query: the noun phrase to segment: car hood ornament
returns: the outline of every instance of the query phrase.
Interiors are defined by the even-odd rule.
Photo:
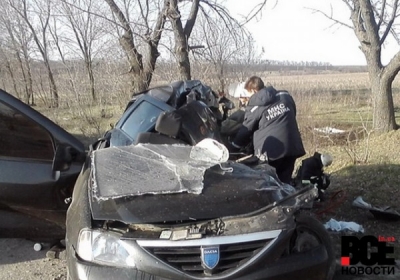
[[[219,262],[220,258],[220,250],[219,246],[213,246],[211,247],[201,247],[201,259],[203,267],[204,267],[211,270],[215,268]]]

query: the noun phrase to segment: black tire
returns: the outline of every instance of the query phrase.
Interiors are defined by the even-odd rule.
[[[336,263],[335,254],[330,236],[320,221],[310,216],[303,214],[299,214],[296,218],[296,222],[297,224],[295,237],[292,244],[292,249],[296,249],[295,246],[307,246],[312,246],[318,242],[318,245],[322,244],[326,249],[328,256],[328,266],[325,280],[332,280],[335,274],[336,268]],[[303,241],[299,242],[303,244],[295,244],[302,238]]]

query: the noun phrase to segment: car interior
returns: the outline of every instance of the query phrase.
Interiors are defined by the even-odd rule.
[[[144,143],[153,144],[181,144],[188,145],[188,143],[184,141],[179,139],[178,137],[181,132],[182,124],[182,117],[175,111],[168,111],[166,112],[161,112],[156,122],[155,127],[155,132],[143,132],[139,134],[134,144]]]

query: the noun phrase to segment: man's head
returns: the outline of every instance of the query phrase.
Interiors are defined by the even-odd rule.
[[[332,164],[333,159],[331,155],[329,154],[321,154],[320,159],[321,157],[321,161],[324,167],[326,167]]]
[[[263,80],[260,77],[256,76],[252,76],[246,81],[244,87],[246,91],[250,94],[250,96],[257,92],[263,88],[265,87]]]

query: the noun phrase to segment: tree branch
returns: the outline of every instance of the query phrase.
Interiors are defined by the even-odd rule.
[[[381,46],[383,44],[387,37],[387,36],[392,29],[393,24],[396,18],[397,11],[398,5],[398,0],[395,0],[393,4],[391,17],[390,18],[389,22],[388,22],[385,30],[379,42]],[[382,7],[382,10],[384,10],[384,7]],[[382,19],[383,15],[383,13],[381,16]],[[385,0],[384,3],[386,2]],[[380,22],[381,24],[381,19]]]
[[[383,22],[384,14],[385,14],[386,0],[383,0],[382,5],[381,12],[379,16],[378,28],[380,28],[380,27]]]
[[[168,1],[164,1],[164,5],[162,9],[159,13],[157,19],[156,24],[151,35],[149,39],[150,39],[147,43],[149,47],[149,56],[148,63],[146,63],[146,67],[145,71],[147,76],[148,76],[152,73],[155,68],[156,63],[157,59],[159,56],[158,48],[159,44],[166,20],[168,8]]]
[[[187,38],[189,38],[192,32],[194,25],[196,21],[200,3],[200,0],[193,0],[190,13],[185,25],[184,29],[184,33]]]
[[[336,24],[338,24],[346,27],[352,29],[354,29],[354,27],[350,26],[350,25],[338,20],[333,17],[333,13],[331,8],[331,15],[329,15],[322,11],[317,9],[309,8],[305,8],[310,10],[314,13],[318,13],[322,15],[328,19],[332,21]]]
[[[348,7],[350,11],[353,11],[354,10],[353,6],[350,5],[349,0],[342,0]]]
[[[245,18],[245,21],[239,25],[243,26],[255,18],[258,14],[262,13],[262,11],[266,5],[267,1],[268,0],[264,0],[264,1],[256,5],[249,13]],[[275,5],[276,5],[278,1],[276,0]]]
[[[400,50],[390,61],[386,67],[384,69],[384,74],[382,75],[388,75],[390,79],[394,79],[399,72],[400,70]]]

